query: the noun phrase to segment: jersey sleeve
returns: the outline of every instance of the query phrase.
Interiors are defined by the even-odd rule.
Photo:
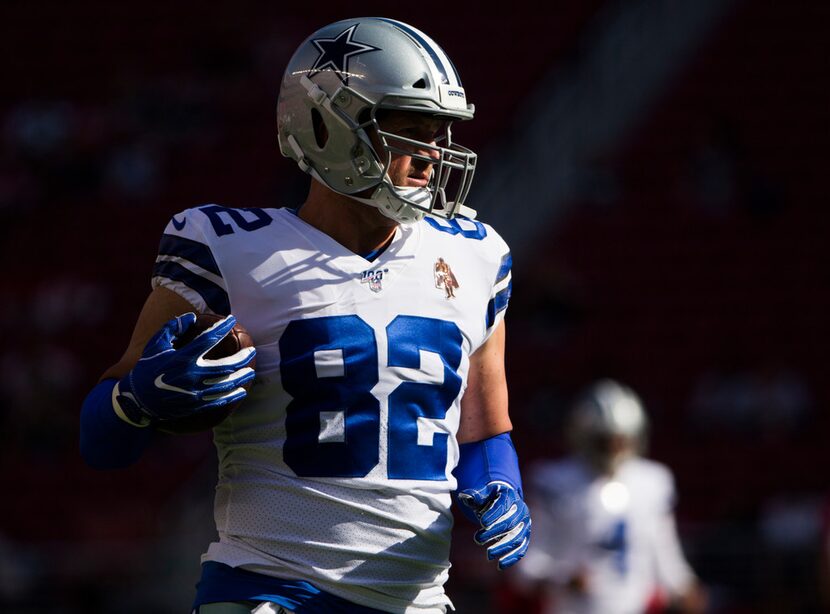
[[[654,550],[656,569],[659,582],[671,595],[680,595],[684,593],[695,579],[695,575],[684,555],[676,524],[673,510],[676,499],[676,493],[673,475],[667,467],[657,466],[662,470],[659,474],[663,484],[662,509],[658,511],[654,529],[655,546]]]
[[[230,314],[230,304],[227,286],[210,241],[211,234],[206,226],[207,221],[206,216],[197,209],[189,209],[172,217],[167,225],[161,238],[152,276],[152,288],[164,287],[177,293],[189,302],[199,311],[223,315]]]
[[[495,265],[492,269],[492,285],[486,311],[486,325],[485,340],[490,336],[504,318],[512,292],[512,258],[510,250],[506,242],[488,225],[489,251],[489,256],[494,259]]]

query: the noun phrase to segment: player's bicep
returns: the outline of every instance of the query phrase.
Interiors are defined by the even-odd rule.
[[[461,417],[458,434],[459,444],[478,441],[512,430],[512,426],[508,411],[508,395],[504,361],[505,339],[505,323],[501,320],[492,334],[471,356],[466,390],[461,402]]]
[[[188,301],[178,294],[164,287],[156,287],[149,295],[141,311],[135,326],[127,349],[119,361],[104,372],[100,379],[113,378],[121,378],[133,368],[140,357],[147,342],[168,320],[187,312],[199,312]]]

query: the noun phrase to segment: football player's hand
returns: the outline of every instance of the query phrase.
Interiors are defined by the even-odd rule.
[[[226,336],[236,323],[235,317],[229,315],[201,333],[190,342],[178,349],[172,344],[197,320],[195,314],[187,313],[170,320],[150,339],[136,365],[116,386],[113,392],[113,406],[120,418],[136,426],[147,426],[157,421],[179,418],[241,400],[247,394],[243,386],[254,378],[254,370],[248,366],[255,354],[253,347],[243,349],[229,357],[209,360],[203,356]]]
[[[487,484],[484,488],[463,490],[458,493],[459,500],[474,512],[480,523],[482,528],[475,533],[474,538],[479,545],[487,546],[487,556],[489,560],[497,559],[499,569],[504,570],[519,561],[525,554],[528,548],[531,529],[531,520],[529,510],[516,488],[506,482],[494,481]]]

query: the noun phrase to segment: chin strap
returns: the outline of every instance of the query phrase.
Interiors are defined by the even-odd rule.
[[[374,192],[370,198],[365,198],[349,195],[353,199],[364,204],[375,207],[388,217],[402,224],[411,224],[420,221],[427,212],[401,200],[399,196],[393,193],[388,183],[384,181],[376,187]],[[423,193],[422,201],[428,201],[430,197],[429,191],[424,188],[395,188],[395,192],[405,190]]]
[[[310,173],[317,175],[313,168],[308,162],[302,149],[297,142],[295,137],[292,135],[288,135],[287,139],[289,147],[290,147],[297,157],[297,163],[301,170]]]

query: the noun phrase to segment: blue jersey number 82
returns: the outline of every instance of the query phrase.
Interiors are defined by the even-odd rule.
[[[287,408],[284,461],[299,477],[364,477],[380,462],[380,402],[370,393],[379,380],[378,348],[374,330],[357,315],[343,315],[291,321],[279,341],[283,388],[293,397]],[[457,372],[461,361],[462,336],[457,324],[448,321],[414,316],[397,316],[386,328],[388,343],[387,366],[419,370],[422,350],[435,353],[441,358],[444,379],[439,383],[405,379],[388,395],[387,476],[393,479],[446,480],[447,433],[433,433],[430,446],[418,442],[419,418],[443,419],[461,388],[461,379]],[[322,429],[325,424],[336,425],[330,429]]]

